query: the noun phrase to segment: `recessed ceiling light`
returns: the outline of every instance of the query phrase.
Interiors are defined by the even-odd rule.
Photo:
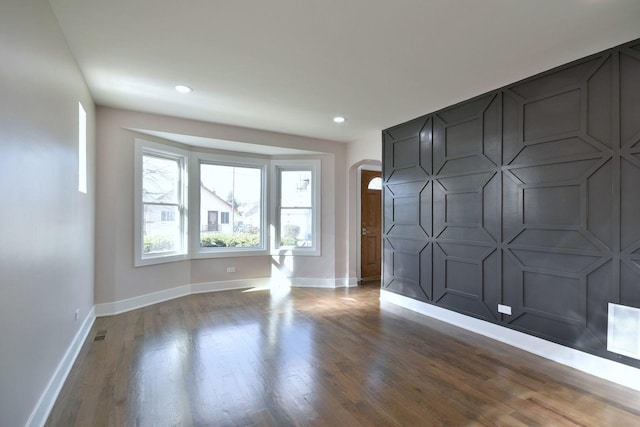
[[[181,93],[189,93],[193,91],[194,90],[190,87],[185,85],[176,85],[175,88],[175,90]]]
[[[337,116],[333,118],[333,121],[336,123],[341,123],[345,122],[346,119],[344,117],[340,116]]]

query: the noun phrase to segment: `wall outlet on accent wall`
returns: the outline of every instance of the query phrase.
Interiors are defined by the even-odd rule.
[[[498,312],[501,313],[509,315],[513,314],[512,313],[511,306],[506,305],[498,304]]]
[[[228,272],[226,273],[234,273],[236,272],[236,268],[234,267],[227,267],[226,271]]]

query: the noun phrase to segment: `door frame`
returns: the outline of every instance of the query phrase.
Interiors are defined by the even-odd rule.
[[[358,283],[362,280],[361,274],[362,267],[361,261],[362,259],[361,252],[362,238],[361,240],[362,220],[361,216],[362,194],[361,186],[362,182],[362,171],[365,170],[382,172],[382,166],[378,164],[370,164],[366,163],[359,166],[357,170],[357,180],[356,216],[357,229],[356,236],[356,274]],[[384,230],[381,223],[381,242],[383,241],[382,237]],[[385,262],[382,261],[381,270]],[[379,250],[382,252],[382,245]],[[381,278],[383,273],[381,272]]]

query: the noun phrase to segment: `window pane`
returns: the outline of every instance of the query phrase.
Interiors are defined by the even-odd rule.
[[[148,155],[143,155],[143,186],[142,190],[143,196],[143,202],[170,203],[178,204],[179,200],[180,172],[180,162],[177,160]]]
[[[159,254],[178,251],[181,249],[181,227],[179,210],[177,206],[172,206],[144,205],[143,242],[143,254]]]
[[[309,247],[313,246],[312,209],[309,208],[305,209],[281,209],[280,214],[280,245],[284,246]]]
[[[368,187],[368,189],[373,190],[381,190],[382,188],[382,179],[379,177],[375,177],[369,182]]]
[[[173,210],[166,209],[161,212],[161,221],[166,222],[175,221],[175,211]]]
[[[261,247],[262,201],[262,168],[224,166],[226,165],[201,164],[200,211],[200,247]]]
[[[311,171],[292,171],[282,170],[280,176],[280,187],[281,207],[312,207],[312,190]]]

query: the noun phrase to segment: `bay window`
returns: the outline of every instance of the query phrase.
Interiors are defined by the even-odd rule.
[[[139,266],[197,258],[268,255],[270,246],[272,255],[320,255],[320,159],[277,159],[259,155],[247,156],[183,150],[169,144],[152,143],[141,139],[135,139],[135,178],[134,265]]]

